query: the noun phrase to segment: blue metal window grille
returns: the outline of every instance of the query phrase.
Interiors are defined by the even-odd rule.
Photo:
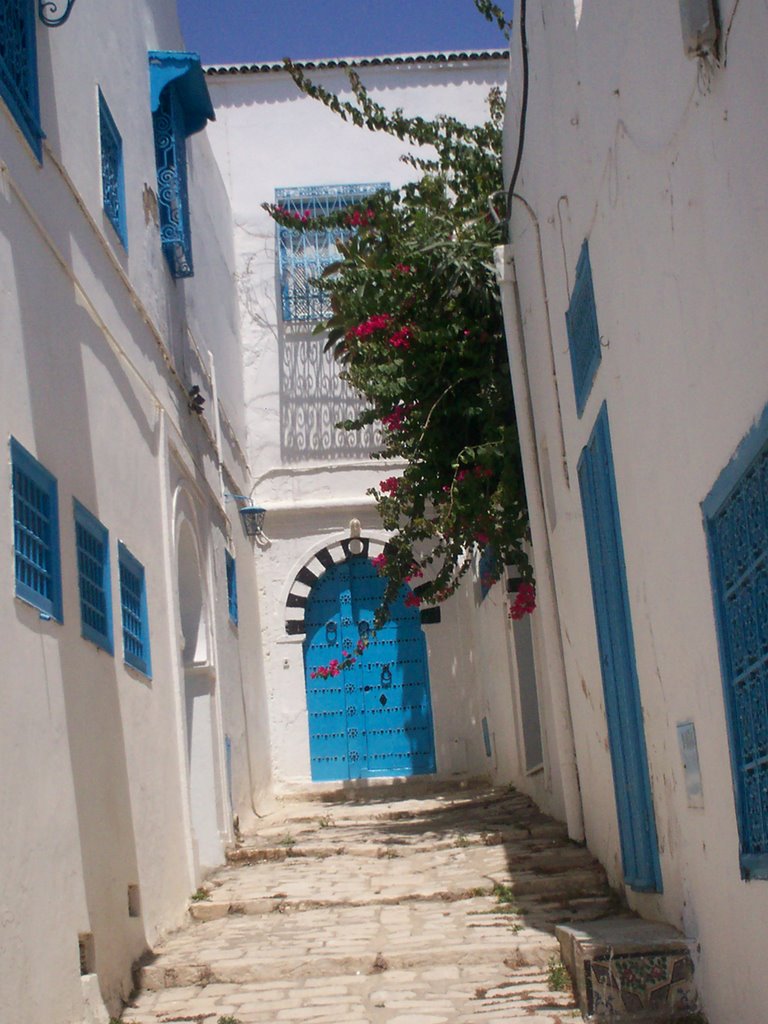
[[[161,95],[158,108],[153,114],[153,120],[158,186],[158,200],[162,248],[173,278],[192,277],[194,272],[192,255],[187,175],[186,137],[184,130],[183,111],[173,85],[169,85]]]
[[[189,203],[187,183],[187,161],[186,138],[204,128],[207,122],[215,118],[199,56],[195,53],[175,51],[150,51],[148,55],[150,78],[150,103],[153,119],[158,189],[158,200],[162,247],[173,278],[185,278],[193,275]]]
[[[118,542],[118,560],[124,661],[147,676],[151,676],[150,642],[144,566],[135,558],[123,543]]]
[[[350,231],[342,227],[302,231],[279,225],[277,229],[277,244],[283,320],[287,323],[313,322],[329,318],[331,311],[328,297],[318,280],[326,267],[339,259],[338,242],[349,235]],[[275,189],[275,202],[288,213],[311,217],[326,216],[359,203],[379,191],[389,189],[386,183],[319,186]]]
[[[122,139],[103,95],[99,89],[99,115],[102,191],[102,199],[104,211],[123,245],[127,249],[127,235],[125,201],[125,190]]]
[[[744,877],[768,879],[768,408],[757,425],[741,445],[702,505],[709,544],[710,563],[731,751],[733,777],[740,842],[741,869]]]
[[[601,357],[601,348],[588,244],[586,239],[582,246],[576,270],[576,277],[566,317],[566,321],[578,417],[582,416]]]
[[[15,578],[15,592],[18,597],[39,609],[42,614],[62,621],[62,603],[57,484],[55,478],[12,437],[10,443],[12,471]]]
[[[235,560],[229,552],[225,552],[228,603],[229,617],[232,623],[237,625],[238,621],[238,604],[237,589],[236,566]]]
[[[108,531],[84,506],[74,499],[74,516],[81,616],[81,628],[82,636],[108,652],[113,653],[111,610],[111,592],[109,558]]]
[[[44,134],[40,126],[37,75],[35,0],[0,0],[0,95],[5,102],[38,159],[42,159],[42,141]]]

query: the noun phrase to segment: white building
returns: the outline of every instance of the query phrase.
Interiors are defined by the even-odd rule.
[[[510,246],[499,253],[516,399],[524,440],[540,610],[548,659],[563,664],[563,696],[570,704],[588,844],[605,865],[611,880],[644,917],[673,923],[691,939],[697,954],[697,981],[710,1022],[759,1024],[766,1019],[765,920],[768,913],[768,726],[766,560],[768,556],[768,351],[763,336],[767,318],[765,169],[768,151],[765,113],[767,17],[765,6],[722,0],[717,21],[709,3],[535,1],[528,3],[529,91],[522,163],[512,204]],[[511,178],[518,151],[524,83],[519,36],[515,35],[507,133],[507,177]]]
[[[366,670],[372,673],[365,712],[369,755],[348,748],[354,762],[345,761],[350,728],[358,735],[360,721],[328,725],[327,700],[341,700],[341,682],[312,682],[311,668],[357,639],[358,621],[345,626],[321,594],[348,557],[350,537],[359,521],[366,554],[380,553],[384,540],[368,490],[392,469],[369,457],[376,438],[345,433],[334,424],[350,416],[357,404],[338,379],[336,367],[312,329],[322,313],[322,301],[305,287],[306,278],[333,250],[326,236],[302,244],[290,230],[279,234],[261,204],[275,201],[298,213],[335,208],[381,185],[400,186],[413,172],[399,158],[408,148],[396,139],[352,126],[300,92],[281,64],[209,67],[207,76],[217,118],[208,131],[232,201],[244,347],[248,455],[253,475],[252,501],[267,508],[266,531],[271,541],[256,552],[275,782],[277,788],[304,787],[311,781],[435,772],[442,778],[488,775],[524,779],[552,810],[565,814],[559,762],[545,772],[535,690],[528,693],[524,713],[512,701],[510,627],[501,585],[491,592],[480,617],[473,612],[480,600],[479,585],[437,609],[425,609],[421,626],[416,615],[409,647],[391,655],[392,638],[381,634],[382,649],[366,651]],[[444,111],[472,123],[486,116],[488,92],[507,80],[505,52],[320,61],[301,65],[309,78],[343,98],[351,94],[346,68],[355,68],[375,101],[427,118]],[[426,736],[431,716],[435,746],[422,749],[411,730],[400,728],[395,707],[373,703],[389,697],[381,683],[408,661],[426,639],[426,657],[418,670],[430,679],[415,728]],[[414,760],[391,748],[373,747],[371,737],[395,726],[398,743],[412,746]],[[351,584],[352,600],[371,601],[370,580]],[[328,636],[313,642],[321,619],[335,617]],[[534,687],[530,639],[523,670]],[[322,710],[313,707],[313,689],[318,688]],[[405,693],[414,679],[405,671]]]
[[[222,490],[238,493],[249,487],[229,203],[203,129],[213,114],[198,59],[183,53],[174,2],[78,4],[58,28],[43,25],[36,0],[15,0],[3,6],[0,68],[0,378],[3,382],[0,529],[0,634],[5,655],[0,750],[3,830],[0,911],[0,1017],[30,1024],[80,1021],[119,1007],[132,988],[131,963],[165,930],[182,922],[187,899],[232,838],[233,813],[244,818],[268,783],[267,734],[250,544],[243,533],[235,502],[224,503]],[[240,631],[230,618],[226,575],[229,556],[237,560]],[[201,414],[190,409],[190,389],[197,385],[207,401]]]

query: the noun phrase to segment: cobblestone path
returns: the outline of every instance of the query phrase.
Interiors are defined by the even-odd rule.
[[[519,1020],[534,1024],[565,1024],[580,1018],[570,992],[553,991],[549,985],[550,960],[557,955],[554,924],[597,917],[611,911],[611,898],[602,871],[587,851],[568,841],[563,827],[540,813],[530,800],[512,791],[450,790],[417,798],[393,799],[394,788],[380,788],[345,802],[286,802],[232,853],[230,864],[207,880],[208,898],[192,904],[190,926],[168,937],[137,970],[138,993],[122,1019],[137,1024],[219,1023],[263,1024],[286,1021],[320,1024],[497,1024]]]

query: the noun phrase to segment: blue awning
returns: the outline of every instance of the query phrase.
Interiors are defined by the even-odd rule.
[[[185,131],[187,136],[202,130],[208,120],[216,120],[199,55],[192,52],[168,51],[150,51],[148,55],[150,74],[150,95],[152,113],[158,109],[162,93],[167,86],[174,83],[177,96],[183,110]]]

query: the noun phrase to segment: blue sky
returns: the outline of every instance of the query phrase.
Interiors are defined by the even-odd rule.
[[[284,56],[300,59],[335,56],[356,56],[439,50],[502,48],[507,44],[496,27],[485,20],[470,0],[296,0],[178,0],[179,14],[187,48],[199,52],[204,63],[240,63],[279,60]],[[496,0],[506,9],[511,9],[511,0]]]

